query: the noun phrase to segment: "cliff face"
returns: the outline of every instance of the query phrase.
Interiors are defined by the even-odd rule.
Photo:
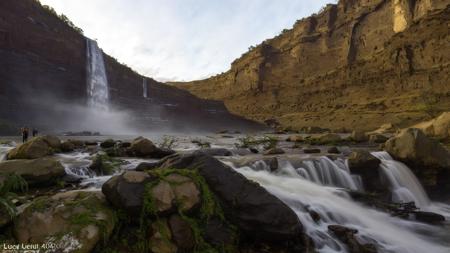
[[[1,0],[0,5],[0,125],[5,121],[14,124],[38,125],[43,128],[58,129],[58,120],[67,110],[59,110],[61,106],[85,105],[87,101],[87,75],[86,38],[68,25],[50,11],[44,8],[36,0]],[[162,127],[159,123],[164,122],[173,127],[182,128],[187,126],[192,129],[201,130],[214,130],[243,125],[256,126],[248,121],[230,114],[221,102],[199,99],[186,91],[160,83],[150,78],[141,76],[109,56],[104,54],[107,77],[109,85],[111,106],[117,109],[130,111],[136,115],[136,121],[148,128],[154,124],[154,128]],[[148,83],[148,98],[143,97],[143,79]]]
[[[183,88],[202,98],[222,100],[230,111],[249,118],[260,121],[275,119],[284,127],[298,129],[305,126],[320,126],[335,129],[343,128],[368,130],[376,128],[384,123],[408,125],[450,108],[450,85],[449,81],[450,45],[449,21],[450,17],[449,0],[342,0],[336,5],[329,5],[320,13],[296,22],[292,30],[287,30],[277,37],[266,41],[254,48],[232,63],[231,69],[227,72],[205,80],[188,83],[174,83],[178,87]]]

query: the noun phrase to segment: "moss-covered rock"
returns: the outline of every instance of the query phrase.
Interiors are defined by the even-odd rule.
[[[89,168],[97,173],[97,174],[102,175],[111,175],[115,173],[120,170],[120,166],[125,163],[125,161],[115,158],[111,157],[106,154],[102,153],[103,154],[99,154],[95,155],[89,167]]]
[[[9,151],[7,155],[7,159],[11,160],[16,159],[35,159],[44,157],[53,153],[53,151],[47,142],[39,138],[34,138],[29,141]]]
[[[100,243],[107,241],[113,230],[116,222],[115,215],[105,200],[103,194],[99,192],[85,191],[69,191],[71,192],[60,193],[50,197],[41,197],[34,200],[18,217],[14,227],[14,233],[18,242],[23,243],[55,243],[59,245],[68,252],[90,252]]]
[[[20,176],[25,179],[28,184],[32,186],[43,186],[54,185],[58,179],[61,179],[65,174],[66,176],[65,170],[61,163],[55,159],[51,158],[38,158],[40,159],[28,160],[11,160],[5,161],[0,163],[0,174],[6,175],[11,174],[15,174]]]

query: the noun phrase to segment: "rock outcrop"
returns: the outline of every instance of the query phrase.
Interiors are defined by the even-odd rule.
[[[36,137],[17,147],[13,149],[8,153],[7,158],[11,160],[12,159],[34,159],[41,158],[53,154],[53,152],[61,150],[61,144],[60,139],[54,136],[39,136],[41,137]]]
[[[41,159],[27,160],[12,160],[4,161],[0,163],[0,175],[4,175],[15,174],[20,176],[27,181],[28,184],[34,186],[45,186],[52,185],[56,184],[57,180],[61,180],[64,175],[66,175],[64,168],[60,162],[52,158],[39,158]]]
[[[115,225],[114,212],[109,206],[101,192],[84,191],[72,191],[68,192],[60,193],[50,197],[41,197],[36,199],[18,216],[17,221],[14,225],[14,233],[19,243],[35,243],[39,244],[48,243],[53,243],[59,246],[67,252],[74,252],[87,253],[92,252],[96,245],[107,240],[112,233]]]
[[[445,112],[436,118],[432,120],[425,122],[423,122],[413,126],[412,128],[417,128],[422,130],[427,136],[434,137],[444,140],[450,140],[450,112]]]
[[[208,79],[189,83],[174,83],[178,87],[183,88],[203,98],[222,100],[231,112],[262,122],[268,120],[279,123],[283,128],[298,130],[304,127],[320,126],[334,129],[345,129],[371,131],[386,123],[397,124],[403,127],[422,121],[432,112],[441,112],[450,109],[450,94],[449,77],[450,55],[442,52],[450,52],[448,26],[450,11],[448,0],[419,0],[415,1],[395,0],[382,0],[364,1],[342,0],[336,5],[327,5],[320,13],[298,21],[292,29],[283,31],[280,35],[252,48],[240,58],[233,62],[230,70]]]

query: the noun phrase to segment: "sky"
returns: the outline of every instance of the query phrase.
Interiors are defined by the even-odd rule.
[[[42,4],[48,5],[54,8],[59,14],[63,13],[76,25],[84,30],[84,34],[91,39],[96,39],[104,52],[114,57],[143,75],[148,76],[160,81],[187,81],[203,79],[216,74],[227,71],[230,67],[230,63],[247,51],[250,46],[259,44],[266,39],[276,36],[284,29],[292,27],[295,21],[318,11],[328,3],[335,2],[334,0],[175,0],[91,0],[87,1],[73,0],[40,0]]]

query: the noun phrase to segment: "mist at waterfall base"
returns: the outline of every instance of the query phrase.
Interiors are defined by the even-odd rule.
[[[356,237],[360,243],[372,243],[376,245],[378,253],[450,253],[450,232],[448,226],[436,226],[392,216],[386,213],[368,207],[353,200],[347,192],[351,190],[364,191],[364,187],[359,176],[352,175],[344,159],[331,160],[327,157],[321,157],[304,160],[299,164],[284,160],[280,160],[278,171],[272,172],[269,166],[262,160],[245,167],[235,167],[236,170],[247,178],[260,184],[290,207],[297,215],[304,227],[305,231],[313,240],[317,251],[321,253],[344,253],[349,252],[347,247],[333,233],[328,230],[328,226],[337,224],[358,230]],[[420,210],[438,213],[450,220],[450,206],[442,203],[435,203],[430,200],[417,179],[407,166],[400,162],[396,161],[385,152],[372,153],[382,161],[380,168],[391,192],[393,202],[403,203],[414,201]],[[317,213],[320,217],[319,221],[312,219],[311,212]]]

